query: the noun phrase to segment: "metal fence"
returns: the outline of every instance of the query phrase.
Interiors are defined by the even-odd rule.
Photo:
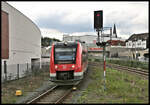
[[[2,83],[8,81],[19,79],[24,77],[29,76],[33,74],[36,74],[40,71],[47,70],[49,70],[50,62],[37,62],[33,64],[29,63],[21,64],[14,64],[8,65],[6,61],[5,60],[3,65],[1,65],[1,81]]]

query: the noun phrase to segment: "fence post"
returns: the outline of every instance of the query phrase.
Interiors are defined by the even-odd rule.
[[[33,73],[33,64],[31,62],[31,73]]]
[[[19,64],[17,64],[17,77],[19,80]]]
[[[28,64],[27,62],[27,73],[29,73],[29,69]]]
[[[7,82],[7,65],[5,60],[4,62],[4,69],[5,79]]]
[[[27,62],[27,67],[25,76],[28,76],[29,75],[28,64]]]
[[[28,62],[27,64],[27,72],[28,70]]]

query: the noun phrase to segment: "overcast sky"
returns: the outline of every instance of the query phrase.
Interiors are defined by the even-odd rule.
[[[54,37],[60,39],[62,39],[62,35],[64,34],[77,35],[82,35],[89,34],[96,35],[96,33],[94,30],[94,11],[101,10],[103,10],[103,27],[113,27],[114,23],[116,26],[118,36],[124,38],[128,38],[131,34],[138,33],[143,33],[148,32],[149,15],[148,2],[103,2],[95,2],[69,2],[65,1],[61,2],[41,2],[27,2],[23,1],[19,2],[15,1],[12,2],[10,1],[6,3],[8,3],[20,11],[29,18],[40,28],[43,37],[47,36],[52,38]]]

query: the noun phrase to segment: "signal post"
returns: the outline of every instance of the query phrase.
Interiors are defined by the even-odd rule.
[[[111,41],[112,32],[112,28],[110,27],[103,27],[103,11],[101,10],[97,11],[94,11],[94,30],[95,28],[98,33],[98,36],[96,44],[98,46],[103,47],[103,62],[104,76],[104,90],[106,90],[105,81],[107,80],[105,79],[106,73],[106,53],[105,55],[106,51],[106,45],[110,45],[108,43],[104,41],[104,35],[102,33],[104,30],[105,28],[106,30],[110,29],[110,39]]]

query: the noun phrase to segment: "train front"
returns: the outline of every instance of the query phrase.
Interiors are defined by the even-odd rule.
[[[81,63],[81,55],[82,51],[81,44],[77,42],[69,42],[71,43],[63,42],[58,42],[52,46],[51,54],[50,65],[50,81],[54,82],[59,85],[73,85],[79,83],[80,80],[83,79],[83,73]]]

